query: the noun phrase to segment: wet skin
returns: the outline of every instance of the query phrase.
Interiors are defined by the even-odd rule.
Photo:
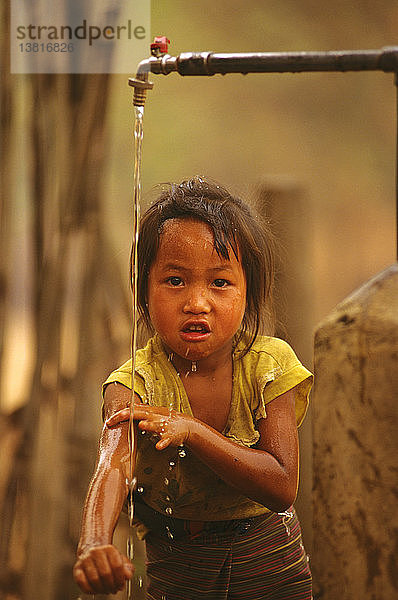
[[[246,303],[246,284],[242,266],[230,251],[230,262],[220,258],[214,250],[211,230],[201,222],[174,219],[165,224],[158,253],[149,275],[148,302],[151,319],[168,352],[174,352],[173,364],[181,374],[189,372],[189,378],[182,377],[194,416],[174,412],[170,414],[168,409],[139,404],[136,396],[133,418],[140,429],[157,433],[160,438],[155,447],[159,450],[183,443],[223,480],[254,500],[277,512],[287,509],[295,499],[298,477],[298,441],[295,415],[294,388],[267,404],[267,418],[258,420],[256,426],[261,438],[255,448],[248,448],[235,443],[221,434],[229,408],[232,386],[232,340],[241,323]],[[86,593],[102,592],[109,593],[121,588],[132,575],[131,563],[112,544],[113,531],[127,494],[126,477],[127,433],[131,392],[121,384],[107,386],[105,395],[106,424],[102,432],[98,465],[91,483],[84,510],[82,531],[74,573],[76,581]],[[197,362],[197,372],[191,372],[191,361]]]
[[[124,423],[120,426],[113,429],[104,426],[101,434],[97,465],[88,492],[84,508],[80,540],[77,553],[78,557],[73,570],[74,579],[86,594],[104,593],[115,593],[124,588],[126,580],[131,579],[135,570],[129,559],[112,544],[112,535],[128,492],[126,481],[129,471],[128,423]],[[116,389],[108,389],[105,405],[105,417],[108,417],[118,409],[129,404],[132,392],[119,384]]]

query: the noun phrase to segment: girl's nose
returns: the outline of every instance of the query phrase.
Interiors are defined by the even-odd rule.
[[[187,313],[199,314],[202,313],[208,313],[210,310],[210,306],[206,291],[202,288],[194,288],[190,289],[185,302],[183,310]]]

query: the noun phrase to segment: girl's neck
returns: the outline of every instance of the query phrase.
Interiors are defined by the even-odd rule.
[[[178,373],[183,374],[189,373],[193,375],[197,375],[202,377],[210,375],[214,376],[217,371],[222,371],[232,363],[232,359],[233,349],[231,344],[230,346],[220,350],[220,351],[205,358],[196,361],[190,360],[175,353],[166,346],[165,349],[170,361],[173,365]]]

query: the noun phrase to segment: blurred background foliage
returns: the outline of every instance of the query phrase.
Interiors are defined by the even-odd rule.
[[[47,505],[27,475],[12,478],[17,452],[28,420],[32,439],[19,459],[20,472],[41,452],[64,445],[59,471],[66,469],[70,476],[58,484],[59,499],[75,480],[73,503],[57,504],[56,511],[66,511],[67,536],[56,552],[63,554],[46,599],[78,597],[70,576],[83,496],[94,461],[100,422],[99,386],[106,373],[128,356],[130,339],[128,273],[132,213],[133,127],[132,95],[126,77],[135,73],[136,64],[127,75],[81,77],[20,75],[5,76],[2,91],[3,163],[1,316],[2,320],[0,425],[3,436],[2,454],[5,466],[0,473],[0,499],[4,507],[14,499],[15,515],[2,510],[2,523],[30,510],[33,493],[38,504]],[[301,278],[301,292],[289,296],[289,284],[284,293],[287,313],[300,308],[294,334],[287,324],[287,336],[310,368],[312,357],[312,333],[316,324],[346,295],[395,260],[395,93],[392,74],[367,73],[257,74],[204,77],[152,76],[154,88],[148,95],[144,116],[143,209],[150,202],[153,185],[204,173],[258,204],[260,194],[280,204],[272,212],[277,232],[281,233],[280,268],[288,263],[291,275]],[[311,0],[277,2],[260,0],[187,3],[181,0],[152,0],[152,35],[166,35],[171,41],[169,53],[210,50],[219,52],[375,49],[397,43],[398,5],[390,0],[327,3]],[[52,283],[47,270],[44,295],[59,285],[63,303],[57,364],[56,399],[51,420],[39,416],[43,410],[43,377],[38,377],[38,339],[52,339],[56,333],[45,311],[36,322],[37,294],[44,281],[37,276],[42,265],[34,241],[40,190],[36,185],[39,162],[51,184],[42,207],[48,246],[58,245],[68,226],[66,276]],[[18,529],[9,530],[0,550],[10,568],[1,580],[0,598],[40,598],[29,593],[22,577],[29,547],[29,520]],[[308,431],[303,457],[302,506],[310,505],[311,475],[311,439]],[[42,465],[40,477],[58,478],[55,462]],[[311,514],[302,514],[306,537],[311,545]],[[46,438],[46,427],[53,428],[58,423],[51,444]],[[38,450],[36,437],[42,435],[48,444]],[[41,130],[34,146],[35,124]],[[72,110],[69,96],[71,89],[75,91]],[[7,46],[2,55],[7,72]],[[38,538],[36,549],[46,543]],[[4,25],[8,17],[4,2]],[[283,230],[293,233],[284,239]]]

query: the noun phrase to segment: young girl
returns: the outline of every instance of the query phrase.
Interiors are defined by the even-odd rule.
[[[138,426],[135,472],[135,515],[141,537],[145,537],[147,554],[148,598],[155,600],[245,599],[311,600],[311,576],[296,514],[292,507],[298,487],[298,427],[305,416],[312,376],[300,363],[289,345],[280,339],[260,335],[270,301],[273,268],[270,235],[240,200],[231,196],[224,188],[198,177],[178,185],[171,185],[144,215],[140,229],[138,301],[141,316],[154,333],[145,348],[136,352],[134,420]],[[101,436],[98,465],[87,496],[74,576],[84,593],[115,593],[132,577],[133,565],[112,544],[113,531],[128,493],[129,450],[127,436],[131,390],[131,360],[109,376],[104,385],[104,407],[106,422]]]

